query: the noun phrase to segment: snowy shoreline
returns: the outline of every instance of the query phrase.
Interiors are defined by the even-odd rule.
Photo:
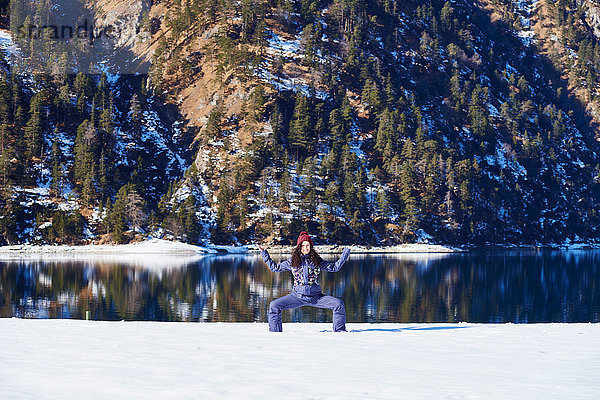
[[[5,254],[58,254],[62,253],[95,254],[196,254],[217,254],[219,249],[192,245],[180,242],[175,242],[158,239],[150,239],[143,242],[119,245],[111,245],[107,244],[99,245],[95,244],[83,245],[34,245],[28,244],[5,246],[0,246],[0,255]]]
[[[87,256],[93,257],[98,256],[154,255],[169,256],[199,256],[213,254],[250,254],[259,253],[256,245],[243,245],[238,246],[214,245],[201,246],[161,239],[153,238],[142,242],[119,245],[104,244],[74,245],[34,245],[28,244],[5,246],[0,246],[0,258],[26,256]],[[464,253],[474,250],[527,250],[538,249],[561,250],[595,250],[600,249],[600,244],[592,243],[548,244],[550,245],[528,246],[505,245],[495,244],[484,247],[465,246],[461,247],[422,243],[408,243],[392,246],[372,246],[352,245],[352,254],[400,254],[423,253]],[[320,254],[340,254],[346,245],[315,245],[315,250]],[[271,254],[291,254],[295,246],[278,245],[265,246]]]
[[[179,255],[228,254],[235,254],[258,253],[257,245],[237,246],[221,246],[217,245],[205,246],[200,246],[154,238],[142,242],[122,245],[82,245],[78,246],[64,245],[32,245],[28,244],[7,246],[0,246],[0,256],[26,254],[50,254],[54,255],[67,254],[100,255],[113,254],[146,254]],[[357,254],[368,253],[444,253],[463,252],[458,248],[440,245],[420,244],[403,244],[395,246],[379,247],[353,246],[353,253]],[[341,253],[345,246],[318,245],[314,248],[321,254],[330,254]],[[273,254],[286,254],[293,252],[293,246],[288,246],[275,245],[266,247]]]
[[[600,324],[383,324],[347,323],[348,333],[334,333],[327,323],[286,323],[281,334],[270,333],[266,323],[199,323],[109,322],[73,320],[29,320],[0,318],[0,340],[3,344],[0,360],[0,397],[14,399],[94,399],[117,398],[140,399],[154,398],[317,399],[342,399],[455,398],[496,399],[522,398],[533,399],[595,399],[600,391]]]

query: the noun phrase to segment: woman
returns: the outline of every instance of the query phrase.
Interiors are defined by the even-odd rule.
[[[263,259],[272,272],[291,271],[294,279],[293,289],[291,294],[278,298],[270,303],[268,317],[270,332],[282,332],[282,320],[281,311],[307,305],[320,308],[333,309],[333,331],[346,331],[345,325],[346,315],[343,301],[334,297],[323,294],[317,280],[320,270],[337,273],[348,258],[350,251],[349,247],[344,249],[340,258],[337,262],[333,263],[325,261],[315,252],[312,241],[309,235],[304,231],[299,234],[296,248],[292,254],[291,258],[278,264],[271,259],[266,249],[258,245]]]

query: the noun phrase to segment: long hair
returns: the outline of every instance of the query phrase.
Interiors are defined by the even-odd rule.
[[[301,261],[301,249],[302,243],[299,243],[295,249],[292,254],[291,262],[293,268],[299,268]],[[323,260],[314,249],[312,243],[310,246],[309,259],[315,266],[319,266]]]

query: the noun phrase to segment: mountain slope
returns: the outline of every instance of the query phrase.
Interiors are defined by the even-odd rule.
[[[91,216],[96,207],[97,220],[83,219],[92,239],[108,231],[107,239],[128,240],[127,230],[177,237],[194,242],[204,239],[230,243],[262,240],[287,243],[302,229],[308,229],[322,242],[392,243],[415,240],[454,243],[553,243],[598,239],[599,161],[598,91],[600,56],[597,3],[590,1],[452,1],[446,2],[350,1],[244,1],[239,2],[175,1],[155,4],[143,19],[149,38],[137,52],[154,55],[148,79],[120,76],[108,89],[114,94],[116,170],[120,172],[107,189],[83,204]],[[86,198],[84,184],[78,183],[74,163],[65,165],[79,205]],[[33,230],[52,221],[30,217],[17,228]],[[38,163],[49,169],[51,140]],[[138,207],[122,208],[134,194],[141,196]],[[48,138],[56,122],[49,118],[44,133]],[[50,184],[30,179],[24,187]],[[49,238],[30,233],[29,239],[54,240]],[[33,104],[35,89],[23,100]],[[77,147],[72,126],[70,147]],[[28,119],[34,118],[35,108],[29,107]],[[100,169],[100,161],[86,166]]]

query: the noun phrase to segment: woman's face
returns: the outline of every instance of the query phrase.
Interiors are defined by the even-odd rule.
[[[310,253],[310,242],[306,241],[303,241],[301,244],[301,253],[304,255],[306,255]]]

